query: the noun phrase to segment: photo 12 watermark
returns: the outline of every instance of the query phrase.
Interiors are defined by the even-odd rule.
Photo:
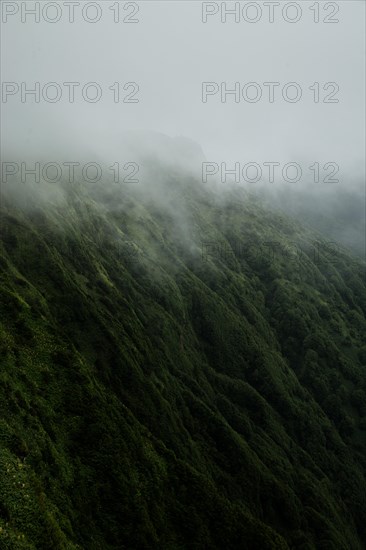
[[[203,262],[208,262],[211,258],[225,262],[231,259],[244,260],[251,262],[265,261],[268,264],[282,259],[287,263],[297,264],[299,266],[307,259],[312,261],[315,265],[335,265],[339,259],[341,248],[335,241],[313,241],[306,249],[299,244],[295,242],[282,243],[278,241],[250,241],[242,242],[238,240],[232,243],[225,241],[201,241],[201,256]]]
[[[62,182],[79,184],[85,183],[112,182],[116,184],[123,183],[131,184],[139,183],[138,175],[140,171],[140,165],[134,161],[124,162],[123,163],[115,161],[109,166],[102,166],[100,163],[94,162],[81,163],[73,160],[73,161],[58,162],[54,161],[45,162],[7,162],[5,161],[1,163],[1,180],[3,184],[10,184],[19,183],[23,184],[44,182],[53,184]]]
[[[135,241],[131,240],[128,235],[106,231],[101,228],[93,233],[93,238],[88,243],[98,248],[101,254],[119,261],[123,261],[127,259],[138,259],[143,253],[142,249],[137,245]],[[73,257],[79,245],[72,237],[65,238],[65,233],[58,234],[56,230],[51,230],[45,227],[42,232],[42,236],[40,240],[34,240],[31,244],[33,253],[43,254],[45,246],[50,247],[54,246],[66,256]],[[19,255],[27,254],[29,250],[29,241],[26,239],[21,239],[17,238],[17,232],[15,227],[8,223],[7,224],[3,217],[0,221],[0,226],[1,244],[10,250],[14,253],[15,248]]]
[[[214,102],[219,103],[249,103],[251,104],[260,102],[265,103],[277,103],[284,102],[293,104],[302,101],[311,101],[315,103],[323,103],[328,104],[339,103],[339,97],[340,87],[337,82],[329,82],[321,83],[316,81],[305,85],[294,81],[283,83],[275,81],[257,82],[211,82],[201,82],[201,99],[202,103]]]
[[[82,1],[49,2],[13,1],[1,1],[1,20],[3,24],[14,22],[20,22],[24,24],[34,24],[45,23],[49,24],[66,23],[72,24],[82,22],[89,24],[96,24],[102,21],[127,24],[136,24],[140,22],[140,4],[136,2],[128,2],[115,0],[114,2],[102,1],[97,2],[93,1]]]
[[[324,183],[332,184],[339,183],[340,179],[336,178],[340,171],[339,165],[335,162],[322,162],[316,161],[309,165],[303,165],[297,162],[293,162],[283,163],[275,161],[261,162],[263,163],[253,162],[205,162],[202,162],[202,183],[207,183],[211,178],[220,179],[221,183],[225,183],[230,182],[238,184],[243,183],[295,183],[302,181],[309,183]]]
[[[1,89],[1,102],[4,103],[60,103],[60,102],[73,104],[77,101],[80,101],[92,104],[104,101],[114,103],[135,104],[140,102],[140,87],[138,83],[134,82],[115,82],[111,85],[107,85],[96,82],[91,82],[83,83],[74,81],[64,82],[25,82],[3,81]]]
[[[340,6],[338,2],[309,2],[305,1],[299,2],[286,2],[265,1],[261,2],[202,2],[201,7],[201,21],[205,24],[216,21],[223,23],[243,23],[248,24],[269,23],[273,24],[279,22],[290,24],[296,24],[302,21],[310,21],[317,24],[337,24],[340,20],[339,18]]]

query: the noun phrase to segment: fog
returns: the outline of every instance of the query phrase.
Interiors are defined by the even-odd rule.
[[[236,179],[235,166],[239,163],[239,183],[247,186],[242,169],[249,163],[257,163],[263,172],[256,189],[269,187],[274,205],[283,194],[283,168],[288,162],[301,166],[301,177],[289,191],[302,189],[298,199],[302,205],[308,196],[308,211],[317,199],[326,203],[328,216],[337,211],[336,198],[343,202],[345,192],[364,208],[365,94],[365,3],[358,1],[321,3],[307,2],[227,2],[225,10],[236,9],[235,13],[225,15],[220,3],[191,1],[105,2],[50,3],[46,12],[34,2],[2,2],[2,162],[25,162],[29,168],[36,162],[97,162],[104,168],[102,181],[113,178],[112,165],[135,163],[139,166],[139,182],[149,177],[143,165],[145,159],[157,158],[161,162],[193,174],[202,180],[202,162],[218,167],[208,183],[225,185]],[[275,163],[279,170],[271,183],[265,163]],[[336,166],[336,182],[328,183],[326,177],[333,173],[332,167]],[[74,4],[74,22],[70,23],[70,4]],[[318,165],[318,181],[314,181],[314,163]],[[297,216],[300,210],[292,205],[291,212]],[[73,82],[74,102],[70,101],[71,87]],[[26,92],[36,88],[39,97]],[[98,101],[92,100],[98,91],[102,94]],[[60,92],[59,101],[52,100]]]

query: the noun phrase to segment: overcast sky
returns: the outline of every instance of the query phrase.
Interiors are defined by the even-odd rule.
[[[208,160],[215,162],[228,161],[259,161],[337,162],[344,171],[361,177],[364,169],[365,132],[364,128],[365,68],[365,3],[361,1],[330,2],[326,11],[324,2],[297,2],[303,11],[298,22],[290,23],[284,20],[297,18],[296,6],[288,6],[283,16],[285,1],[275,6],[273,23],[269,22],[269,8],[261,2],[240,2],[240,22],[228,14],[226,23],[221,22],[220,3],[211,2],[204,7],[200,1],[138,2],[138,13],[133,3],[120,2],[120,23],[113,22],[117,2],[98,2],[100,20],[93,24],[84,20],[81,11],[86,2],[75,5],[75,23],[69,23],[69,7],[59,1],[59,14],[52,5],[37,24],[31,14],[21,23],[21,2],[3,2],[2,45],[2,82],[26,83],[27,88],[57,82],[62,88],[61,101],[50,103],[41,98],[37,104],[31,96],[22,104],[20,91],[2,99],[2,136],[4,161],[11,155],[24,155],[56,159],[62,148],[76,160],[78,150],[109,156],[108,161],[116,160],[114,150],[120,135],[129,130],[145,130],[161,132],[173,136],[186,136],[200,143]],[[135,103],[114,103],[114,92],[108,88],[116,82],[120,83],[121,100],[135,89],[132,85],[123,91],[124,83],[135,82],[139,88]],[[89,103],[82,98],[80,89],[88,82],[98,82],[103,94],[99,103]],[[295,81],[303,92],[300,101],[292,103],[282,98],[283,85]],[[240,86],[240,100],[237,104],[233,95],[228,95],[226,103],[220,100],[220,85],[224,82],[229,90],[238,82]],[[244,89],[251,100],[259,86],[263,96],[258,102],[252,103],[243,99],[243,85],[254,81],[258,86]],[[75,89],[75,103],[69,103],[65,82],[78,82],[82,85]],[[208,88],[216,93],[202,102],[202,82],[218,83]],[[269,89],[263,82],[278,82],[273,103],[268,102]],[[90,6],[84,14],[92,20],[97,14],[97,7]],[[329,96],[335,89],[333,84],[323,91],[323,85],[330,82],[337,83],[340,91]],[[319,83],[319,103],[314,102],[316,87],[309,89],[315,82]],[[202,12],[217,10],[203,23]],[[324,18],[339,19],[339,23],[325,23]],[[325,96],[339,103],[323,103]],[[56,90],[49,88],[46,93],[52,98]],[[61,16],[60,20],[52,24],[46,21]],[[136,23],[123,22],[122,18],[135,19]],[[289,88],[288,93],[291,99],[296,90]],[[27,8],[34,8],[35,2],[27,2]],[[89,87],[90,97],[94,96],[95,90]],[[256,24],[245,21],[258,18]],[[228,2],[227,7],[232,8],[235,2]],[[319,14],[319,24],[313,21]]]

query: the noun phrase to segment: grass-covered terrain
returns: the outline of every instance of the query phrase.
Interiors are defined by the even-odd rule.
[[[16,199],[4,191],[1,210],[0,287],[0,547],[6,549],[44,550],[234,549],[359,550],[366,540],[366,311],[365,264],[337,248],[336,254],[321,236],[265,208],[238,189],[219,195],[191,179],[171,172],[155,180],[152,172],[151,189],[113,185],[89,187],[63,186],[63,199],[45,198],[19,185]]]

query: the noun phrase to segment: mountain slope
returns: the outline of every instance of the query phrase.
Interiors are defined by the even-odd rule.
[[[151,188],[107,185],[84,188],[63,184],[61,198],[43,199],[23,187],[22,200],[4,192],[2,199],[1,268],[1,307],[0,534],[5,548],[64,549],[166,548],[361,549],[366,538],[366,489],[365,474],[366,424],[365,265],[337,249],[336,256],[321,236],[262,207],[260,203],[236,188],[221,195],[171,170],[161,177],[161,166],[151,168]]]

